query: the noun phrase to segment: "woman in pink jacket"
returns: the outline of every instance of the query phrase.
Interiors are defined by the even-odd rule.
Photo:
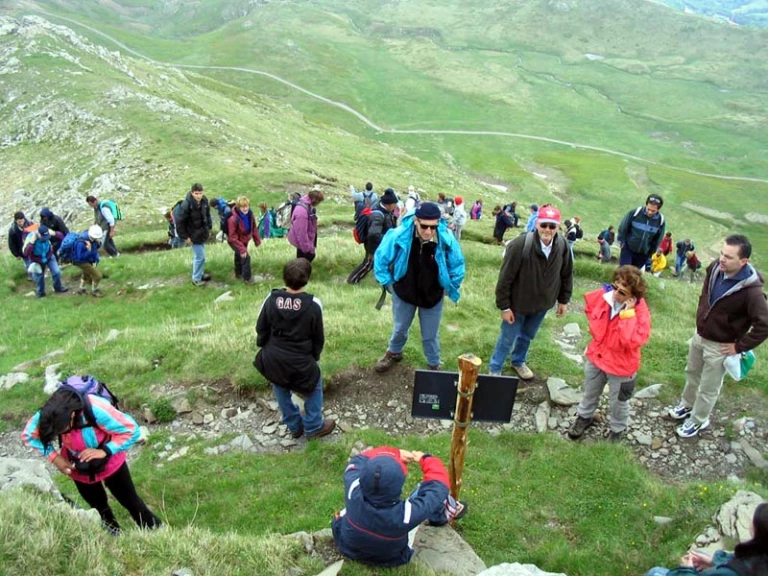
[[[105,485],[117,501],[130,513],[134,521],[142,528],[152,529],[160,527],[162,523],[151,511],[137,494],[126,461],[126,452],[139,438],[138,425],[132,417],[116,409],[108,400],[96,395],[81,396],[70,390],[61,388],[54,392],[45,404],[27,423],[22,433],[23,442],[36,451],[73,480],[82,498],[100,514],[104,527],[114,535],[119,535],[120,527],[108,503]],[[60,450],[54,449],[54,443],[59,444]]]
[[[612,284],[585,294],[585,312],[593,339],[587,347],[585,373],[584,396],[577,409],[577,418],[567,433],[571,439],[579,439],[593,422],[593,417],[606,383],[610,386],[610,441],[618,443],[628,426],[629,416],[629,402],[634,390],[641,357],[640,348],[647,343],[651,332],[651,320],[650,313],[644,298],[647,286],[638,269],[633,266],[620,266],[614,271]]]

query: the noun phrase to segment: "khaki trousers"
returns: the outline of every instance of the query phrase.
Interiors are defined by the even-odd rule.
[[[724,361],[726,356],[720,349],[720,344],[703,338],[696,333],[691,340],[685,373],[686,373],[686,383],[682,396],[682,400],[685,405],[692,408],[691,417],[695,423],[700,425],[708,419],[717,401],[721,391],[725,372]]]
[[[98,285],[103,276],[98,269],[90,263],[75,264],[82,270],[82,277],[83,283],[91,283],[94,290]]]

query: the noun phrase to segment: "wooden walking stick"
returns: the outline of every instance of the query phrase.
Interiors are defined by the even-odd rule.
[[[466,452],[468,428],[471,422],[473,398],[479,369],[482,363],[481,359],[472,354],[463,354],[458,358],[459,376],[456,407],[454,418],[454,426],[452,435],[449,471],[451,487],[451,494],[455,500],[459,500],[462,483],[462,475]]]

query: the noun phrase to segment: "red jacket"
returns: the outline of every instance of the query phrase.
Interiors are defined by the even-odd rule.
[[[249,241],[253,239],[256,247],[260,246],[261,242],[256,221],[252,210],[249,210],[247,217],[250,219],[251,227],[250,233],[246,232],[242,219],[242,214],[238,208],[234,208],[232,214],[227,222],[228,227],[227,236],[227,240],[231,247],[241,255],[246,252]]]
[[[661,242],[659,248],[665,256],[672,252],[673,246],[673,241],[671,236],[669,237],[665,236]]]
[[[633,310],[623,310],[610,320],[610,306],[604,299],[605,289],[600,289],[587,293],[584,297],[586,304],[585,311],[589,324],[589,329],[593,339],[587,347],[586,355],[593,364],[608,374],[625,377],[632,376],[638,371],[640,364],[640,349],[648,341],[651,331],[651,319],[649,310],[644,299],[638,301]]]

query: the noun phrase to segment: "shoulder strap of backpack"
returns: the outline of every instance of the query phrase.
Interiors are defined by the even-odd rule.
[[[525,238],[522,256],[525,260],[529,259],[532,250],[534,238],[534,232],[527,232]]]

